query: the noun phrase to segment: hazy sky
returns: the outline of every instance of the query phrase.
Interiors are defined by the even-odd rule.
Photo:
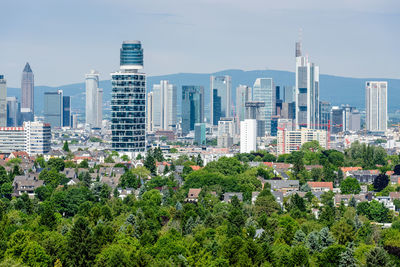
[[[101,72],[101,79],[110,79],[109,73],[119,68],[119,49],[123,40],[141,40],[144,48],[145,72],[151,75],[167,74],[181,72],[201,72],[205,73],[234,68],[248,70],[263,69],[294,70],[294,42],[299,38],[299,29],[302,28],[303,52],[308,54],[313,62],[320,64],[321,73],[357,77],[381,77],[400,78],[400,0],[337,0],[333,1],[309,0],[182,0],[35,0],[2,0],[0,20],[0,73],[5,75],[10,87],[19,87],[21,75],[25,63],[29,61],[34,72],[36,85],[49,85],[54,86],[83,81],[85,73],[94,68]]]

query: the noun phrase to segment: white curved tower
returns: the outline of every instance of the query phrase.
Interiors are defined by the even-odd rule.
[[[101,88],[99,88],[99,74],[96,70],[91,70],[89,74],[86,74],[85,78],[86,86],[86,124],[89,124],[91,128],[101,128],[102,118],[102,94],[103,92]]]

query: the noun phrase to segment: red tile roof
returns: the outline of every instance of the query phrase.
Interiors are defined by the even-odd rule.
[[[342,167],[339,169],[341,169],[343,173],[350,171],[353,171],[362,170],[362,167]]]
[[[330,190],[333,190],[333,183],[331,182],[308,182],[308,185],[312,188],[330,188]]]
[[[199,166],[189,166],[193,169],[191,170],[197,171],[195,170],[199,170],[202,168]]]

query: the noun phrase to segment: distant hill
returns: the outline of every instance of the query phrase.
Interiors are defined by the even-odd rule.
[[[157,83],[161,80],[168,80],[172,83],[177,85],[178,89],[178,112],[180,115],[181,89],[181,85],[200,85],[204,86],[205,92],[205,103],[209,103],[210,83],[209,79],[210,75],[228,75],[232,76],[232,86],[234,90],[240,84],[252,86],[256,78],[264,77],[269,78],[273,78],[275,85],[288,86],[293,86],[295,82],[295,76],[293,72],[272,70],[256,70],[252,71],[234,70],[226,70],[218,72],[205,74],[189,73],[181,73],[158,76],[149,76],[147,82],[147,90],[150,91],[153,84]],[[400,79],[366,78],[362,79],[358,78],[342,77],[322,74],[320,77],[320,99],[329,102],[333,105],[348,104],[364,110],[365,102],[365,81],[370,80],[383,80],[388,81],[389,85],[388,98],[389,110],[395,110],[399,109],[400,97]],[[85,105],[85,85],[83,81],[82,83],[63,85],[58,87],[38,86],[35,87],[35,110],[41,115],[43,111],[43,97],[44,92],[60,89],[64,90],[64,95],[72,96],[72,107],[75,111],[84,113]],[[111,84],[110,80],[104,80],[99,83],[103,90],[104,110],[109,110],[109,102],[111,98]],[[13,96],[20,97],[20,88],[8,88],[8,95]],[[235,92],[232,96],[235,97]]]

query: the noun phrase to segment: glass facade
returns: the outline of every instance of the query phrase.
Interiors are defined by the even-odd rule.
[[[272,78],[258,78],[255,82],[253,88],[253,101],[261,101],[265,103],[265,107],[260,107],[260,120],[265,121],[265,132],[271,135],[271,116],[275,115],[276,107],[276,89],[273,82]]]
[[[21,108],[30,110],[30,112],[34,113],[34,75],[30,66],[27,62],[22,73],[21,86]]]
[[[50,124],[52,128],[53,127],[62,127],[63,125],[63,93],[60,89],[56,92],[45,92],[44,97],[44,121]]]
[[[123,42],[122,47],[120,50],[120,63],[121,67],[125,65],[132,65],[139,66],[143,67],[143,50],[140,41],[127,41]]]
[[[232,116],[231,91],[231,77],[226,75],[227,76],[210,76],[210,84],[211,92],[210,90],[211,102],[211,123],[214,125],[218,125],[219,118],[224,117],[228,117]],[[215,98],[220,103],[213,103]]]
[[[146,129],[146,76],[142,73],[119,72],[112,74],[112,88],[111,115],[112,145],[112,149],[116,151],[136,152],[145,151]]]
[[[204,88],[201,86],[182,86],[182,133],[186,135],[190,131],[194,130],[195,123],[202,123],[204,120]]]
[[[71,125],[70,121],[71,113],[71,97],[69,96],[63,96],[63,127],[70,127]]]

